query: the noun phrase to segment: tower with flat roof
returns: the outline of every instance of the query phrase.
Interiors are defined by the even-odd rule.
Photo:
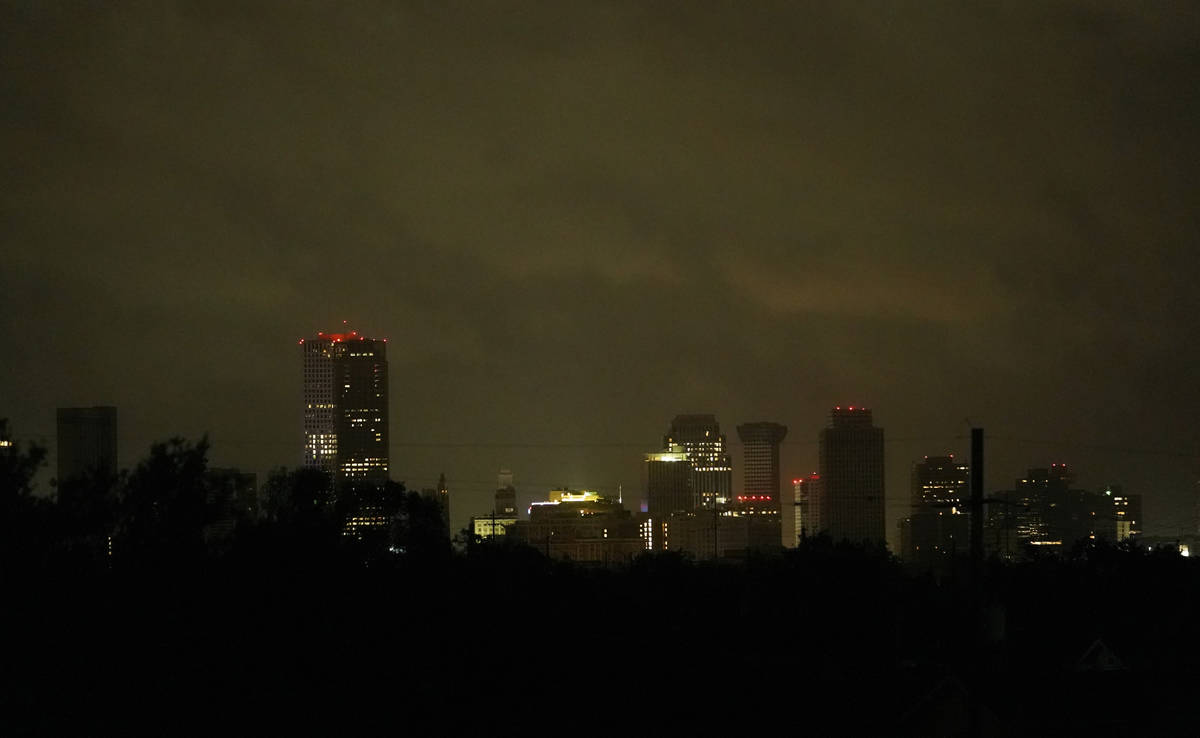
[[[830,535],[835,541],[846,540],[857,543],[867,541],[882,545],[886,543],[884,463],[884,429],[874,426],[871,409],[854,406],[839,406],[831,410],[827,427],[820,432],[819,441],[818,531]]]
[[[684,414],[675,416],[663,441],[663,451],[671,453],[675,446],[680,446],[692,465],[693,491],[701,508],[710,508],[727,503],[732,497],[732,462],[725,445],[725,438],[714,415],[710,414]]]
[[[109,406],[57,408],[57,480],[61,483],[95,473],[114,474],[117,470],[117,408]]]
[[[386,339],[368,338],[345,328],[341,333],[318,332],[314,338],[300,340],[303,368],[304,437],[304,466],[332,473],[336,482],[361,481],[381,485],[388,480],[388,365],[386,355]]]
[[[780,445],[788,431],[786,426],[771,422],[757,422],[738,425],[736,430],[743,445],[743,489],[738,501],[743,505],[749,501],[754,507],[774,510],[777,515],[780,509],[781,482],[780,475]]]

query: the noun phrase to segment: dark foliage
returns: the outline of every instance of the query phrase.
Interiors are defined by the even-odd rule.
[[[43,457],[37,448],[10,446],[0,450],[4,534],[1,624],[8,637],[0,705],[6,734],[181,733],[201,730],[336,733],[398,729],[472,733],[507,725],[531,733],[593,732],[752,733],[776,729],[780,717],[812,734],[967,735],[974,720],[979,735],[1187,734],[1195,662],[1200,658],[1200,563],[1168,551],[1101,545],[1014,565],[993,560],[975,580],[965,561],[937,578],[907,574],[887,551],[811,538],[795,550],[733,563],[697,561],[675,553],[644,555],[624,569],[595,569],[549,560],[535,547],[468,540],[464,553],[452,553],[437,504],[398,486],[337,488],[321,472],[277,470],[262,486],[260,516],[230,506],[228,485],[206,473],[206,444],[175,440],[152,447],[146,459],[125,476],[88,478],[59,488],[56,503],[34,496],[30,481]],[[355,529],[354,518],[385,522]]]

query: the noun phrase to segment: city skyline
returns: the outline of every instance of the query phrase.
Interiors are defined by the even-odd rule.
[[[642,504],[648,503],[653,483],[646,470],[665,461],[684,461],[687,466],[691,466],[683,447],[671,442],[666,451],[645,452],[629,456],[640,461],[641,480],[630,484],[620,482],[611,484],[549,482],[544,479],[527,479],[519,494],[515,488],[521,487],[519,475],[506,468],[500,468],[500,476],[515,497],[518,512],[528,506],[528,502],[540,500],[548,490],[576,487],[593,489],[614,499],[625,493],[627,508],[636,512],[639,508],[638,496]],[[443,471],[436,476],[436,487],[432,489],[428,483],[416,483],[392,477],[379,477],[407,483],[410,490],[430,494],[436,489],[445,502],[448,497],[447,487],[455,487],[459,494],[448,521],[451,532],[473,526],[472,520],[486,514],[489,507],[494,505],[496,488],[492,482],[461,478],[448,480]],[[944,456],[924,455],[923,460],[913,459],[907,463],[910,486],[887,495],[884,516],[885,530],[882,538],[896,555],[902,555],[904,548],[901,523],[920,506],[914,495],[917,483],[916,468],[933,463],[954,464],[955,453],[949,453]],[[1200,498],[1192,498],[1192,515],[1162,522],[1142,513],[1142,501],[1146,495],[1139,491],[1124,493],[1120,491],[1126,486],[1119,479],[1097,484],[1076,485],[1086,486],[1092,495],[1117,494],[1119,500],[1128,493],[1138,497],[1136,530],[1153,538],[1175,535],[1194,535],[1200,525],[1200,517],[1196,517],[1195,510],[1200,509]],[[825,426],[818,429],[816,443],[792,443],[798,446],[815,446],[819,452],[811,465],[815,469],[822,465],[819,451],[822,440],[834,426],[828,423],[841,417],[843,424],[850,415],[852,421],[861,416],[870,425],[873,413],[867,407],[838,406],[827,410]],[[19,440],[38,442],[48,445],[51,452],[48,463],[41,469],[41,494],[49,494],[53,489],[53,481],[47,478],[55,463],[54,443],[46,443],[47,439],[15,432],[10,429],[10,437]],[[719,432],[719,425],[714,414],[685,413],[676,415],[671,427],[693,425],[703,434],[703,428],[710,427]],[[561,442],[554,444],[539,444],[538,448],[602,449],[608,452],[615,448],[623,455],[639,446],[635,443],[575,444]],[[734,489],[739,493],[744,489],[745,462],[742,454],[735,454],[737,459],[726,472],[737,479]],[[512,449],[530,444],[427,444],[431,447],[505,448]],[[781,479],[781,485],[787,485],[788,489],[782,491],[781,504],[796,504],[792,497],[794,483],[799,479],[807,479],[810,475],[797,471],[798,477],[789,481]],[[753,422],[742,426],[755,429],[761,433],[768,430],[786,435],[786,427],[773,423]],[[94,407],[90,408],[58,408],[60,420],[64,411],[81,411],[93,414],[102,410],[115,419],[116,407]],[[985,486],[986,493],[1008,498],[1012,494],[1003,484],[992,486],[989,481]],[[780,509],[785,521],[782,531],[786,537],[800,532],[790,530],[793,511]],[[712,451],[726,450],[726,440],[723,434],[719,434],[719,440],[712,443]],[[813,472],[811,476],[820,491],[824,491],[822,475]],[[343,338],[342,334],[319,334],[330,342],[336,343]],[[924,444],[927,439],[900,439],[905,444]],[[817,519],[818,530],[830,533],[830,526]],[[478,491],[478,486],[492,484],[492,488],[483,496]],[[955,464],[956,474],[963,475],[968,467],[961,464]],[[1057,462],[1046,465],[1051,469],[1062,467],[1065,474],[1066,463]],[[355,331],[344,334],[356,342],[361,340]],[[694,474],[689,472],[688,495],[694,482]],[[486,496],[488,507],[479,508],[478,504]],[[699,510],[702,506],[697,494],[694,509]],[[267,469],[287,468],[287,464],[277,464]],[[664,442],[672,441],[671,432],[662,438]],[[878,442],[881,447],[889,445],[882,437]],[[839,530],[833,530],[835,538],[845,534]],[[733,441],[735,446],[746,444],[744,440]],[[386,356],[383,356],[383,370],[386,375]],[[727,501],[731,510],[736,497]],[[248,470],[249,474],[263,474],[257,470]],[[233,470],[247,471],[244,467],[233,467]],[[1071,478],[1073,482],[1077,470],[1072,469]],[[289,468],[302,468],[303,463]],[[535,470],[533,476],[543,476]],[[1150,524],[1146,524],[1146,517],[1150,517]],[[998,535],[992,531],[984,535]],[[222,466],[214,461],[213,467]],[[779,440],[781,446],[788,441]],[[893,465],[903,462],[893,460]],[[300,443],[307,449],[308,443]],[[372,342],[376,339],[361,339]],[[1036,470],[1030,467],[1029,474]],[[109,428],[110,433],[117,429]]]
[[[979,8],[938,2],[919,7],[587,5],[506,10],[353,6],[336,13],[264,2],[258,12],[128,6],[8,7],[0,53],[10,120],[0,143],[12,168],[0,198],[6,217],[0,341],[13,348],[0,363],[0,390],[13,432],[54,443],[54,408],[104,404],[120,408],[119,464],[127,466],[159,438],[211,434],[215,464],[259,472],[294,464],[300,382],[288,344],[347,319],[359,332],[391,338],[390,476],[423,489],[442,473],[481,510],[501,466],[540,486],[633,487],[668,418],[683,412],[712,413],[730,425],[768,417],[792,429],[780,449],[785,479],[816,472],[816,432],[829,405],[868,404],[887,430],[887,489],[904,490],[912,459],[965,451],[968,426],[989,431],[988,489],[1005,489],[1022,470],[1067,460],[1090,490],[1114,483],[1143,494],[1151,526],[1190,523],[1200,470],[1200,429],[1186,410],[1200,406],[1191,368],[1200,360],[1195,236],[1196,82],[1200,19],[1186,2],[1146,8],[1086,1]]]
[[[795,722],[814,735],[1185,735],[1193,721],[1188,667],[1200,654],[1200,381],[1200,4],[1193,0],[868,3],[742,3],[725,0],[415,2],[403,0],[95,3],[0,0],[0,347],[0,581],[11,593],[6,732],[56,735],[238,730],[244,714],[277,732],[471,732],[491,713],[535,735],[577,725],[596,732],[756,734]],[[731,709],[695,701],[695,674],[712,674]]]

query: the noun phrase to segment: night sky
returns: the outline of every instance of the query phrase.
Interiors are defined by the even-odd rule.
[[[816,470],[816,436],[833,404],[867,404],[887,434],[889,536],[905,504],[910,463],[924,454],[966,453],[970,424],[989,432],[988,489],[1007,489],[1026,467],[1070,462],[1086,489],[1112,482],[1145,495],[1149,533],[1175,534],[1189,523],[1200,467],[1199,383],[1200,5],[1108,3],[325,3],[4,3],[0,15],[0,233],[0,408],[18,437],[53,441],[56,406],[115,404],[120,410],[122,464],[134,464],[154,439],[210,433],[213,463],[261,472],[301,460],[300,339],[342,323],[390,342],[392,476],[418,488],[447,473],[456,528],[488,508],[498,468],[512,467],[524,503],[558,483],[637,495],[642,452],[654,450],[675,413],[715,412],[733,442],[738,422],[773,420],[791,427],[783,458],[787,477]]]

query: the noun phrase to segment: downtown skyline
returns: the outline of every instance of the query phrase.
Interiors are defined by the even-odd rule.
[[[470,518],[488,511],[495,493],[495,471],[506,469],[514,476],[518,510],[524,510],[531,502],[543,499],[550,489],[590,489],[614,497],[624,494],[627,509],[638,511],[638,499],[645,500],[644,458],[662,450],[653,440],[644,447],[636,441],[573,442],[567,439],[540,443],[513,441],[423,441],[388,445],[394,461],[398,452],[404,459],[424,455],[432,459],[470,458],[463,466],[467,474],[455,473],[455,467],[444,464],[432,477],[389,473],[389,478],[402,482],[413,492],[445,481],[452,493],[450,528],[453,532],[468,527]],[[885,486],[884,535],[894,553],[900,552],[899,522],[915,509],[908,493],[908,477],[925,456],[895,458],[896,449],[928,448],[942,440],[950,450],[945,452],[965,459],[969,454],[969,434],[941,439],[883,435]],[[1127,477],[1099,480],[1074,463],[1076,472],[1082,471],[1080,487],[1101,491],[1110,484],[1122,487],[1150,501],[1144,533],[1155,537],[1193,533],[1193,508],[1185,508],[1176,519],[1156,519],[1163,509],[1161,495],[1155,507],[1155,492],[1136,489],[1126,481]],[[819,437],[829,422],[829,417],[844,406],[826,408],[824,417],[811,428],[813,441],[784,440],[780,442],[781,484],[789,486],[795,478],[805,478],[821,465],[818,457]],[[1010,474],[1006,467],[996,471],[994,458],[1007,458],[1008,454],[994,452],[997,445],[1002,449],[1025,448],[1045,444],[1045,439],[988,435],[987,494],[1012,489],[1014,480],[1025,475],[1025,468],[1058,464],[1036,458]],[[207,432],[213,443],[210,457],[214,467],[231,467],[258,474],[265,481],[270,471],[280,467],[303,469],[303,463],[276,461],[261,467],[226,462],[237,455],[220,449],[219,434]],[[13,439],[38,442],[50,450],[39,480],[42,495],[53,491],[49,483],[56,461],[55,437],[25,433],[9,428]],[[735,496],[745,491],[743,441],[723,437],[727,452],[733,457],[731,479]],[[544,462],[544,466],[531,465],[526,472],[505,463],[493,471],[492,479],[481,465],[488,459],[544,459],[564,456],[575,463],[573,467]],[[625,476],[614,481],[589,477],[574,470],[617,458],[614,468],[622,468]],[[121,448],[119,467],[131,466],[125,460],[145,453],[145,448]],[[1121,457],[1152,457],[1157,454],[1142,449],[1119,449]],[[569,468],[567,479],[554,479],[555,470]],[[304,432],[300,432],[296,453],[304,454]],[[136,436],[122,425],[118,426],[118,437]],[[389,414],[395,423],[397,408],[389,407]],[[296,399],[297,404],[308,397],[301,392]],[[1049,458],[1062,459],[1066,454],[1051,454]],[[662,423],[669,434],[671,422]],[[483,476],[468,476],[473,469]]]
[[[1200,21],[1193,5],[1171,2],[1151,10],[1104,2],[1056,2],[1027,7],[737,7],[731,4],[434,9],[365,4],[334,11],[263,2],[253,10],[119,7],[5,7],[0,62],[9,110],[0,144],[11,166],[0,199],[6,221],[5,269],[0,270],[0,407],[18,437],[52,440],[55,407],[113,405],[121,411],[120,464],[127,467],[158,438],[212,434],[214,463],[256,471],[298,464],[295,341],[346,321],[370,335],[389,337],[391,475],[420,489],[441,473],[482,510],[498,468],[511,468],[522,496],[559,485],[605,489],[637,486],[642,454],[655,450],[672,416],[712,412],[727,428],[764,419],[788,426],[781,471],[788,478],[816,471],[817,435],[830,406],[863,403],[886,431],[887,490],[905,490],[911,463],[925,455],[964,454],[970,424],[988,430],[987,489],[1007,489],[1026,468],[1068,461],[1088,489],[1115,482],[1144,495],[1149,532],[1169,535],[1190,522],[1200,465],[1200,391],[1191,369],[1200,361],[1195,221]],[[731,436],[735,488],[740,485],[741,445]],[[903,506],[889,493],[889,536]]]

